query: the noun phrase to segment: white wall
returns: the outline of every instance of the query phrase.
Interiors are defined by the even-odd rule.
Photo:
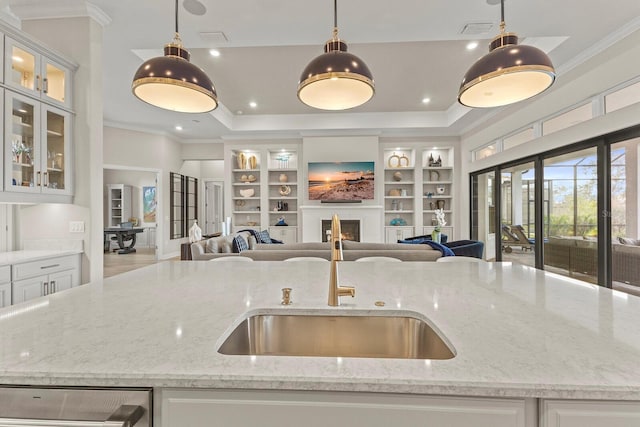
[[[73,101],[75,114],[73,138],[74,200],[72,205],[46,204],[20,207],[18,222],[19,249],[23,239],[45,239],[49,238],[72,239],[83,239],[85,252],[82,261],[82,283],[101,278],[103,266],[102,255],[103,248],[102,241],[102,192],[94,190],[102,188],[102,127],[103,123],[102,72],[102,27],[90,18],[69,18],[65,19],[36,20],[23,22],[22,29],[36,38],[44,41],[46,45],[70,58],[79,65],[74,77]],[[68,221],[84,221],[86,232],[82,233],[69,233]]]
[[[303,138],[301,162],[303,175],[300,180],[303,197],[303,205],[320,205],[320,201],[309,201],[308,196],[308,162],[328,162],[375,161],[375,176],[382,179],[375,179],[375,200],[363,200],[361,205],[380,205],[383,183],[384,167],[379,158],[379,142],[377,136],[364,136],[362,137],[311,137]],[[327,209],[331,209],[330,205],[326,205]]]

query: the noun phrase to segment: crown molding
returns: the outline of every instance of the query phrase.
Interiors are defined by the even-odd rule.
[[[102,9],[93,4],[83,0],[59,0],[52,2],[42,2],[16,5],[10,6],[10,12],[15,16],[22,21],[28,20],[85,17],[89,17],[98,23],[103,27],[110,24],[112,20]]]

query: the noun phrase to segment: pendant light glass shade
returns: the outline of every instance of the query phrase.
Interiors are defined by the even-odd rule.
[[[502,0],[502,12],[501,33],[491,42],[488,54],[478,60],[466,73],[461,83],[458,96],[458,100],[462,105],[481,108],[502,106],[525,100],[542,92],[552,85],[556,75],[550,58],[541,50],[532,46],[518,45],[518,38],[514,33],[504,33],[504,0]]]
[[[347,44],[338,38],[337,19],[337,0],[334,0],[334,25],[333,38],[326,43],[323,54],[312,60],[303,71],[300,78],[297,93],[299,99],[304,103],[312,107],[325,110],[343,110],[353,108],[363,104],[370,100],[376,92],[372,74],[366,64],[359,57],[347,52]]]
[[[153,58],[143,63],[136,72],[133,79],[132,90],[134,95],[141,100],[152,105],[168,110],[187,113],[204,113],[214,109],[218,106],[217,94],[212,82],[202,69],[189,62],[190,56],[189,52],[183,48],[178,31],[177,23],[178,4],[176,0],[176,32],[173,42],[164,46],[164,56]]]

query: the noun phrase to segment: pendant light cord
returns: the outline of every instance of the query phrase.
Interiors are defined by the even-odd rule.
[[[176,34],[179,33],[178,28],[178,0],[175,0],[175,32]]]
[[[501,0],[501,21],[500,25],[501,33],[504,33],[505,29],[505,23],[504,4],[504,0]]]
[[[334,0],[334,24],[333,35],[333,39],[336,40],[338,39],[338,34],[337,15],[337,0]]]

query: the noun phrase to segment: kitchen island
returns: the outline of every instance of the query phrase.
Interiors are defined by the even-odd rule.
[[[157,425],[174,426],[181,409],[193,414],[194,408],[235,408],[232,414],[243,414],[241,401],[269,401],[273,395],[278,402],[296,400],[295,409],[321,406],[336,399],[371,413],[384,406],[408,416],[410,406],[450,408],[459,415],[464,407],[488,403],[473,413],[507,414],[511,421],[504,423],[476,421],[475,425],[575,425],[547,422],[545,408],[561,412],[568,400],[605,413],[628,416],[636,424],[640,418],[640,298],[511,263],[339,263],[340,283],[355,286],[356,298],[342,298],[342,307],[327,307],[329,264],[317,262],[259,262],[247,263],[165,262],[0,310],[0,384],[114,387],[154,387]],[[457,354],[448,360],[256,356],[228,356],[216,352],[225,338],[247,314],[288,310],[299,312],[378,313],[411,313],[430,322]],[[281,288],[292,288],[292,306],[281,306]],[[318,396],[323,403],[307,404],[310,396]],[[233,395],[233,404],[224,400]]]

